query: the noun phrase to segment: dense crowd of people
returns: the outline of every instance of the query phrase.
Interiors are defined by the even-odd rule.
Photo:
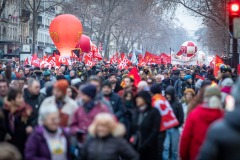
[[[41,68],[28,65],[22,66],[17,63],[11,64],[4,64],[0,69],[0,160],[112,160],[196,160],[226,160],[235,160],[240,159],[240,153],[238,149],[240,145],[239,105],[240,83],[230,67],[222,64],[218,76],[214,76],[213,68],[205,66],[156,65],[148,65],[143,67],[131,66],[127,69],[119,70],[117,64],[111,65],[104,62],[99,63],[91,68],[83,63],[77,63],[67,66],[63,65],[50,68]],[[133,76],[129,73],[133,70],[137,70],[137,75]]]

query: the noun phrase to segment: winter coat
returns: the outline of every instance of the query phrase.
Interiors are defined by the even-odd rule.
[[[141,160],[157,160],[158,156],[158,136],[160,124],[160,115],[159,111],[155,108],[152,108],[151,106],[146,109],[146,110],[142,112],[138,111],[134,114],[132,122],[133,122],[132,127],[131,135],[134,137],[135,141],[133,145],[134,145],[135,149],[139,152]],[[143,118],[142,123],[138,124],[140,114],[143,114]]]
[[[82,159],[85,160],[119,160],[119,156],[124,159],[129,160],[139,160],[139,157],[137,153],[136,152],[125,139],[109,136],[108,137],[102,138],[89,138],[84,145],[82,151]]]
[[[180,100],[183,96],[184,91],[183,88],[183,84],[184,80],[183,79],[179,79],[175,82],[174,87],[177,98],[178,97]]]
[[[28,90],[27,88],[26,88],[23,93],[24,93],[23,98],[24,96],[24,101],[29,105],[32,107],[33,111],[31,117],[32,122],[31,122],[33,126],[36,126],[38,121],[37,120],[38,116],[38,112],[41,104],[45,97],[44,95],[40,93],[41,94],[35,95],[31,95],[31,94]]]
[[[8,101],[5,101],[4,107],[3,108],[3,112],[5,119],[5,125],[7,133],[8,134],[10,135],[10,139],[9,142],[17,147],[19,151],[23,154],[24,153],[24,149],[25,143],[27,139],[27,135],[26,130],[27,126],[31,126],[31,121],[30,116],[31,118],[32,109],[28,104],[24,104],[24,105],[20,107],[13,113],[10,112],[10,106]]]
[[[167,94],[171,96],[171,99],[170,104],[177,119],[179,123],[179,125],[174,128],[178,128],[181,127],[184,121],[184,114],[183,110],[182,105],[178,100],[175,95],[175,92],[173,87],[168,87],[165,92],[165,95],[167,95]]]
[[[110,112],[109,111],[105,105],[98,101],[95,101],[95,106],[89,111],[88,111],[82,106],[78,107],[78,108],[75,112],[73,118],[73,120],[70,126],[71,130],[72,133],[74,134],[78,132],[80,130],[84,131],[86,133],[89,126],[93,121],[95,117],[98,113],[106,112]]]
[[[207,133],[205,141],[203,144],[198,157],[198,160],[239,160],[240,158],[240,154],[239,150],[240,146],[240,123],[239,125],[240,117],[240,110],[239,106],[233,111],[225,114],[225,115],[224,119],[218,121],[213,124],[209,129]]]
[[[25,160],[51,160],[51,154],[46,140],[44,136],[43,129],[43,127],[36,127],[34,131],[29,137],[26,143],[25,150]],[[63,131],[62,135],[66,138],[67,142],[67,147],[66,145],[67,151],[68,160],[70,160],[69,155],[69,145],[67,133],[63,130]]]
[[[73,117],[74,114],[78,107],[76,102],[72,99],[70,97],[66,96],[64,99],[64,103],[60,110],[61,122],[62,123],[60,123],[62,127],[65,127],[71,124]],[[46,98],[42,103],[40,109],[41,110],[47,107],[54,105],[58,108],[56,103],[56,99],[55,96],[53,96]],[[39,119],[39,124],[40,122],[40,117]]]
[[[7,132],[5,124],[5,118],[2,112],[2,109],[0,109],[0,142],[4,141],[5,139],[6,134]]]
[[[162,82],[164,84],[164,88],[163,88],[165,91],[166,87],[170,86],[174,86],[174,83],[172,79],[168,78],[167,79],[163,79]]]
[[[109,97],[105,97],[106,99],[110,101],[111,105],[115,115],[118,119],[119,121],[123,122],[124,120],[124,108],[121,97],[117,94],[115,93],[111,93]]]
[[[218,119],[219,119],[223,117],[223,111],[219,109],[209,108],[203,105],[199,105],[192,111],[191,111],[186,120],[180,142],[180,155],[181,159],[186,160],[195,160],[201,146],[202,145],[206,135],[207,130],[212,123]]]

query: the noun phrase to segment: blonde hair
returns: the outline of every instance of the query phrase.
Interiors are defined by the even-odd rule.
[[[119,123],[113,115],[109,113],[99,113],[95,118],[91,125],[88,127],[88,131],[92,136],[96,136],[97,132],[96,134],[97,130],[96,129],[99,124],[101,124],[105,126],[109,129],[111,135],[115,137],[120,137],[125,135],[126,130],[123,124]]]

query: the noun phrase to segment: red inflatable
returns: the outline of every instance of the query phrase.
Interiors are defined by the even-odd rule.
[[[74,50],[82,35],[82,31],[83,31],[82,25],[79,19],[76,17],[72,15],[68,14],[62,14],[53,19],[53,20],[50,25],[49,32],[52,40],[62,56],[71,56],[72,54],[72,50]]]
[[[76,48],[81,48],[81,51],[87,53],[91,51],[91,47],[90,38],[87,36],[83,34],[79,40],[77,45]]]

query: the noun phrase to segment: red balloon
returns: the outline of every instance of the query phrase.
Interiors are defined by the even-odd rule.
[[[62,56],[71,56],[72,54],[72,50],[74,50],[78,42],[82,35],[83,28],[82,27],[81,21],[76,17],[72,15],[68,14],[62,14],[53,19],[53,20],[50,25],[49,32],[52,40]]]
[[[87,53],[91,51],[91,49],[90,38],[87,36],[83,34],[79,40],[77,45],[76,48],[81,48],[82,52],[83,52]]]

